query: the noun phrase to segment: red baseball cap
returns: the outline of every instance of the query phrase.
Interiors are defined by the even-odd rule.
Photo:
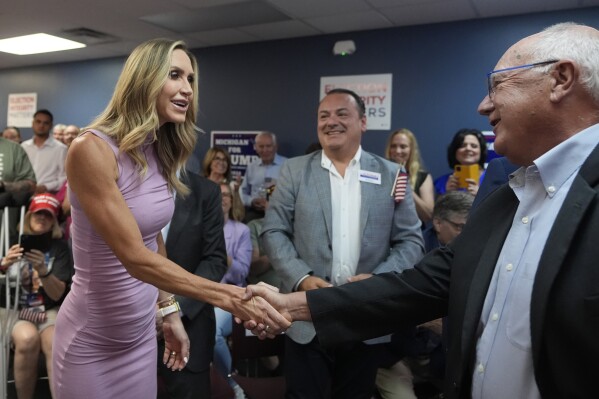
[[[49,193],[45,193],[39,194],[33,197],[29,206],[29,211],[33,213],[39,212],[44,210],[49,212],[56,218],[58,215],[60,207],[60,203],[57,198],[53,195]]]

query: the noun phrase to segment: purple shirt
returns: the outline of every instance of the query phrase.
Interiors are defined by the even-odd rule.
[[[243,223],[231,220],[228,220],[224,226],[224,234],[225,238],[227,255],[233,259],[232,263],[229,267],[221,282],[235,285],[243,287],[246,286],[246,279],[249,273],[252,254],[252,246],[249,228]]]

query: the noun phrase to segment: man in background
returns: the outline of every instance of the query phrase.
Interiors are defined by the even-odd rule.
[[[42,109],[35,112],[32,123],[33,137],[23,142],[22,146],[25,150],[34,169],[37,180],[37,185],[35,189],[35,193],[42,193],[46,192],[55,193],[61,188],[66,179],[66,174],[64,166],[67,151],[67,147],[62,143],[49,136],[53,122],[53,115],[47,109]]]
[[[163,231],[167,256],[171,260],[190,272],[216,282],[221,280],[227,269],[227,258],[223,227],[223,213],[220,187],[206,178],[187,171],[182,181],[192,190],[185,198],[177,196],[175,202],[175,210],[170,224]],[[178,372],[174,372],[166,367],[161,360],[165,342],[159,339],[158,362],[158,371],[164,382],[171,399],[210,398],[210,364],[212,360],[215,337],[215,319],[213,305],[183,297],[177,295],[182,314],[182,321],[190,340],[190,356],[186,367]]]
[[[240,189],[240,195],[246,209],[246,213],[245,222],[264,216],[267,201],[266,197],[268,189],[275,184],[278,177],[280,169],[283,163],[287,158],[277,154],[277,143],[275,133],[264,131],[258,134],[255,138],[254,149],[260,158],[250,163],[247,168]]]

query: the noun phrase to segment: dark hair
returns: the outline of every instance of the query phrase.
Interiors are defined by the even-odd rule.
[[[484,165],[486,161],[487,154],[487,150],[486,141],[481,131],[477,129],[469,129],[465,128],[457,131],[447,149],[447,157],[450,168],[453,169],[458,163],[456,156],[457,150],[461,147],[464,142],[466,136],[471,135],[475,136],[479,142],[480,150],[480,157],[478,163],[482,170],[484,169]]]
[[[361,117],[365,115],[366,114],[364,101],[362,99],[357,93],[348,89],[340,88],[336,88],[331,90],[326,93],[327,96],[333,94],[345,94],[350,96],[353,97],[357,104],[358,108],[359,116]]]
[[[46,109],[40,109],[35,112],[33,117],[35,118],[38,114],[44,114],[48,116],[50,119],[52,123],[53,121],[53,114],[49,111]]]
[[[447,193],[437,198],[433,211],[433,218],[448,220],[452,215],[457,214],[461,216],[464,215],[468,215],[475,197],[468,192],[462,191],[448,191]]]

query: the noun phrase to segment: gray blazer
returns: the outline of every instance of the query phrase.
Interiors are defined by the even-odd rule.
[[[281,288],[282,292],[291,292],[300,279],[308,274],[330,281],[332,270],[332,211],[329,172],[321,166],[321,150],[307,155],[287,160],[282,167],[265,219],[261,236],[271,263],[282,280]],[[397,205],[391,195],[391,191],[398,165],[362,150],[360,169],[381,174],[381,185],[361,182],[361,208],[360,217],[361,243],[360,258],[356,273],[380,273],[392,271],[400,272],[411,267],[423,256],[424,250],[419,221],[410,189],[403,200]],[[298,343],[308,343],[315,337],[313,323],[295,322],[287,332],[288,336]]]

